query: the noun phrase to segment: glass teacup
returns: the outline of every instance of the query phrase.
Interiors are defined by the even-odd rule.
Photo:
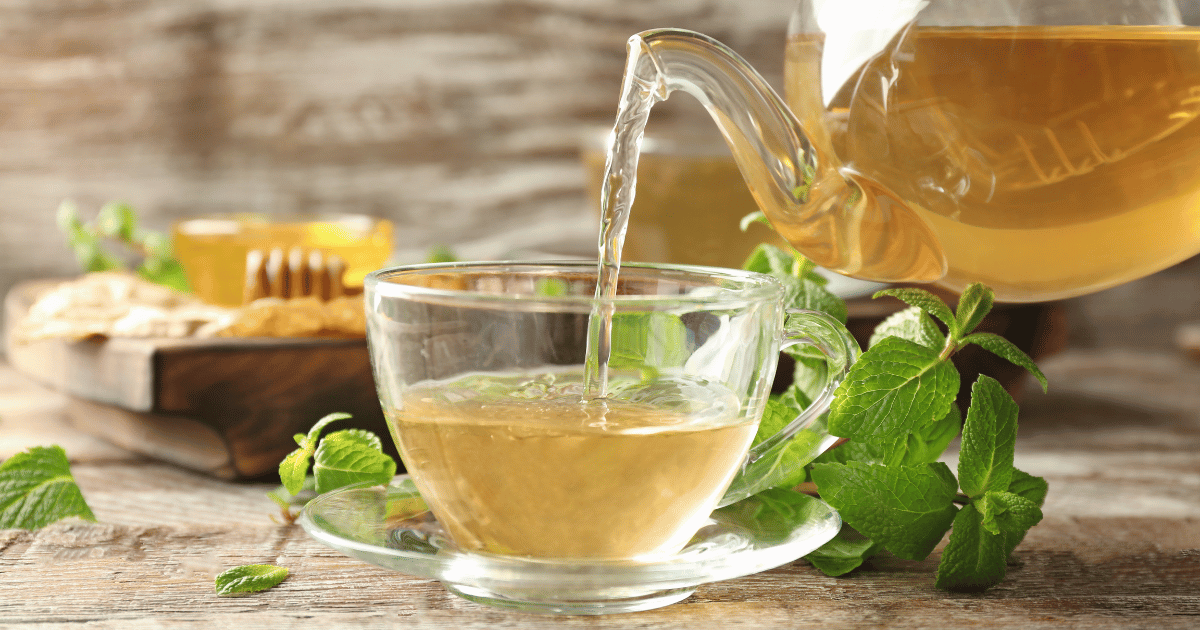
[[[429,507],[458,547],[466,551],[558,560],[652,561],[680,551],[716,507],[750,496],[771,482],[779,449],[800,432],[808,457],[786,458],[793,467],[810,461],[833,442],[822,421],[833,391],[857,355],[857,344],[839,323],[818,312],[784,310],[785,287],[766,275],[719,268],[631,264],[622,269],[616,298],[595,300],[596,265],[589,262],[416,264],[373,272],[365,280],[369,346],[379,397],[405,466]],[[829,367],[824,393],[784,429],[751,449],[773,380],[779,350],[781,345],[808,344],[825,355]],[[612,312],[611,347],[605,397],[595,398],[586,374],[590,318]]]

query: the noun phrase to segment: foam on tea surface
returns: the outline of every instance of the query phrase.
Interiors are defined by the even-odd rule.
[[[757,425],[743,414],[737,395],[720,384],[682,377],[644,381],[614,377],[606,400],[586,397],[581,370],[548,374],[470,375],[451,382],[429,382],[407,390],[400,408],[387,413],[405,462],[421,492],[459,547],[469,550],[550,558],[589,559],[648,559],[680,550],[704,522],[739,466]]]

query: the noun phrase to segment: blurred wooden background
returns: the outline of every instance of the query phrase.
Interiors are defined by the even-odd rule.
[[[153,227],[166,228],[177,217],[217,211],[302,212],[358,212],[387,217],[397,223],[397,249],[419,252],[436,243],[484,242],[526,245],[560,236],[595,232],[577,153],[583,131],[613,123],[627,36],[650,27],[677,26],[709,33],[739,50],[779,86],[784,38],[793,0],[588,0],[0,0],[0,263],[0,295],[19,279],[72,274],[77,269],[54,224],[55,209],[65,197],[76,200],[85,219],[109,199],[129,200]]]

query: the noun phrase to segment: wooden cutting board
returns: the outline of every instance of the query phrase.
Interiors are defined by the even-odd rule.
[[[271,338],[167,339],[49,340],[23,344],[14,344],[8,331],[28,310],[38,293],[54,283],[47,280],[17,284],[5,298],[5,341],[9,363],[19,371],[70,396],[67,415],[80,431],[106,439],[128,450],[228,479],[271,478],[282,458],[296,447],[292,435],[305,432],[323,415],[337,411],[352,413],[353,419],[333,426],[364,428],[378,433],[392,449],[376,394],[365,339],[281,339]]]

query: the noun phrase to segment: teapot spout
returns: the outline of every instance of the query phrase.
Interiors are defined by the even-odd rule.
[[[614,154],[637,145],[652,105],[678,90],[697,98],[714,120],[728,144],[749,189],[773,227],[802,254],[822,266],[847,275],[879,281],[933,282],[945,275],[946,261],[934,235],[921,219],[890,191],[842,166],[834,152],[820,95],[819,55],[815,55],[811,74],[793,97],[794,113],[751,65],[723,44],[702,34],[680,29],[659,29],[640,33],[630,38],[624,86],[612,147]],[[633,176],[631,172],[619,173],[620,161],[611,156],[607,188]],[[632,202],[632,190],[624,200],[613,196],[602,202],[608,210]]]

